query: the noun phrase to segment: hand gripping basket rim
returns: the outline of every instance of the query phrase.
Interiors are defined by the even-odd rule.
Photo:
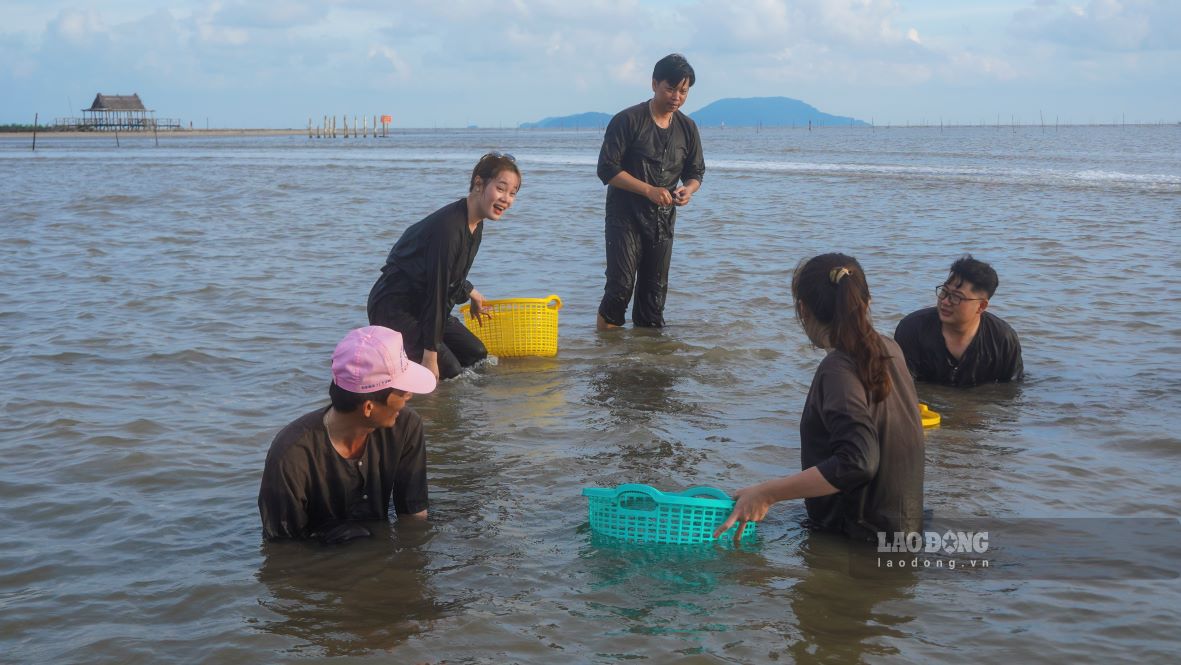
[[[545,298],[511,298],[485,301],[484,308],[492,317],[479,322],[474,321],[470,312],[470,303],[460,306],[464,324],[485,346],[490,354],[500,357],[539,356],[548,357],[557,355],[558,333],[558,311],[562,306],[561,297],[552,294]]]
[[[694,544],[714,541],[713,531],[724,522],[732,510],[735,502],[723,491],[713,487],[697,486],[676,493],[663,492],[647,484],[620,484],[614,488],[584,488],[581,493],[588,498],[588,515],[592,531],[631,542],[663,544]],[[742,541],[749,541],[755,538],[757,527],[755,522],[747,522]],[[638,509],[627,507],[626,497],[633,497],[655,506]],[[719,539],[732,538],[737,524],[722,534]]]

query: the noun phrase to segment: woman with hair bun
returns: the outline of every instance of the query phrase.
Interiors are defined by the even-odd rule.
[[[483,155],[472,171],[467,196],[447,205],[406,229],[389,253],[385,264],[369,295],[367,309],[370,324],[391,328],[402,334],[408,357],[430,369],[437,378],[450,379],[488,355],[481,341],[450,313],[454,305],[471,300],[471,315],[480,321],[485,298],[466,280],[482,241],[484,219],[498,220],[510,208],[521,185],[521,175],[512,155],[492,152]]]
[[[800,421],[801,472],[737,490],[734,509],[715,537],[737,523],[736,541],[747,521],[761,521],[774,503],[804,497],[811,528],[840,532],[857,540],[877,540],[881,531],[889,541],[896,532],[922,531],[924,440],[916,392],[899,346],[873,329],[869,313],[870,295],[865,274],[855,258],[832,252],[803,261],[793,274],[792,289],[797,317],[812,344],[828,351],[815,372]]]

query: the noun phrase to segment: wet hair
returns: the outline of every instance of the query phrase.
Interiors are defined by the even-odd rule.
[[[791,282],[797,317],[804,324],[804,306],[810,317],[828,328],[830,345],[854,358],[859,379],[874,403],[881,402],[890,394],[892,387],[888,367],[890,356],[880,336],[873,327],[869,314],[870,293],[864,272],[855,258],[840,253],[831,253],[816,256],[803,262],[796,269]]]
[[[386,388],[379,391],[368,393],[355,393],[341,388],[333,381],[329,388],[329,395],[333,409],[341,413],[351,413],[358,408],[367,400],[376,402],[380,404],[386,404],[390,395],[396,390],[392,388]]]
[[[657,62],[653,69],[652,80],[658,82],[666,82],[673,86],[678,86],[683,80],[688,80],[690,88],[695,84],[695,72],[684,56],[678,53],[674,53],[666,56]]]
[[[948,283],[966,281],[971,283],[977,292],[983,292],[987,294],[987,298],[991,298],[999,285],[999,279],[994,269],[987,263],[976,259],[970,254],[965,254],[950,265]]]
[[[521,181],[521,174],[512,155],[496,152],[489,152],[481,157],[472,172],[469,187],[469,192],[474,191],[478,177],[482,183],[487,184],[502,172],[508,170],[517,175],[519,182]]]

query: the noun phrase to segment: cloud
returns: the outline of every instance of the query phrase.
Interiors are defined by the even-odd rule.
[[[402,122],[416,126],[506,123],[590,110],[613,111],[644,99],[653,62],[669,52],[684,52],[699,73],[689,108],[728,96],[789,95],[822,105],[840,99],[838,112],[869,116],[886,105],[901,118],[905,108],[970,107],[970,112],[1008,93],[1041,98],[1057,91],[1101,104],[1130,104],[1136,90],[1146,91],[1134,102],[1151,109],[1176,109],[1181,2],[1134,0],[1026,0],[1018,12],[981,0],[961,4],[911,0],[510,0],[498,4],[482,0],[277,0],[266,5],[239,0],[186,0],[158,10],[130,0],[106,0],[68,5],[72,0],[18,0],[17,10],[0,32],[0,111],[21,118],[98,92],[138,92],[163,114],[233,115],[242,126],[275,125],[286,112],[297,125],[332,108],[390,109]]]
[[[330,8],[327,3],[285,0],[269,0],[265,2],[249,2],[240,0],[215,8],[211,23],[232,28],[257,29],[278,29],[314,25],[324,19]]]
[[[732,52],[780,53],[786,50],[799,51],[823,45],[826,49],[860,53],[872,50],[897,48],[906,42],[904,32],[893,24],[899,9],[893,0],[736,0],[724,3],[706,0],[686,12],[695,29],[694,45],[709,51]]]
[[[1030,8],[1015,13],[1011,26],[1012,32],[1019,37],[1036,42],[1045,42],[1081,51],[1117,51],[1172,50],[1181,49],[1181,4],[1175,0],[1092,0],[1085,4],[1041,2]]]
[[[785,90],[840,81],[844,85],[912,85],[933,79],[955,62],[952,54],[933,49],[921,41],[915,28],[904,29],[897,24],[900,10],[895,0],[736,0],[726,3],[703,1],[687,13],[694,26],[689,54],[718,73],[741,69],[743,76],[714,84],[724,88],[732,81],[750,88],[752,81],[762,84],[757,87]]]
[[[369,60],[381,63],[380,70],[384,72],[387,81],[403,81],[409,79],[411,74],[411,68],[395,49],[387,46],[374,45],[369,48],[368,56]]]
[[[34,55],[35,51],[29,41],[19,35],[10,35],[0,34],[0,82],[6,77],[10,77],[15,80],[24,79],[32,79],[37,71],[38,63]]]
[[[107,30],[99,13],[93,10],[85,10],[67,9],[61,11],[56,17],[47,24],[47,38],[75,46],[87,46],[105,40]]]
[[[610,71],[612,78],[620,82],[633,83],[641,83],[647,78],[643,70],[638,65],[635,57],[629,57],[627,60],[612,67]]]
[[[960,52],[949,57],[948,61],[938,68],[938,72],[943,79],[950,81],[954,81],[966,74],[973,74],[975,79],[993,79],[1001,81],[1011,81],[1020,78],[1020,71],[1010,62],[1004,58],[969,52]]]

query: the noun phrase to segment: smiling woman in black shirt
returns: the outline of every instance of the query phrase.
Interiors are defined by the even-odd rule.
[[[389,327],[402,333],[408,357],[425,365],[439,378],[451,378],[488,355],[484,345],[450,312],[455,305],[471,300],[471,314],[479,319],[486,298],[466,280],[482,240],[484,219],[498,220],[510,208],[521,185],[520,171],[511,155],[493,152],[483,155],[473,170],[467,196],[443,207],[407,229],[390,251],[380,276],[372,287],[368,300],[368,316],[371,324]]]
[[[869,315],[870,294],[865,276],[856,259],[842,254],[824,254],[804,262],[795,272],[792,287],[797,316],[812,344],[830,351],[816,369],[800,420],[801,472],[737,490],[735,507],[726,522],[716,530],[715,538],[737,522],[740,526],[735,537],[739,539],[746,521],[761,521],[774,503],[803,497],[812,528],[837,531],[857,540],[875,540],[879,531],[889,534],[922,530],[924,441],[916,392],[900,349],[893,341],[874,330]]]

